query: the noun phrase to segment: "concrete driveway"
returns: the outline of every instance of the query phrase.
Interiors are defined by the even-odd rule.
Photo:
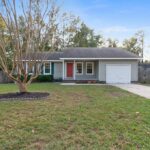
[[[144,97],[148,99],[150,99],[150,86],[146,86],[137,84],[114,84],[112,85],[125,90],[138,95]]]

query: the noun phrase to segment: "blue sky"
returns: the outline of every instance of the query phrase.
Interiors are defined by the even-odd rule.
[[[121,41],[126,38],[130,38],[133,34],[139,30],[141,30],[145,31],[145,50],[144,54],[145,58],[150,59],[150,0],[64,0],[64,2],[63,6],[65,10],[71,12],[76,15],[80,17],[87,25],[96,31],[96,33],[101,33],[107,38],[109,37],[118,39]]]

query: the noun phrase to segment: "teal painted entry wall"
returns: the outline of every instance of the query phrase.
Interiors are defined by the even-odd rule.
[[[54,75],[54,63],[51,63],[51,74]]]

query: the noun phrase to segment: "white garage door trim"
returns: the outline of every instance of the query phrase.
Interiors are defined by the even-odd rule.
[[[106,64],[106,83],[112,84],[115,83],[113,84],[118,83],[125,83],[123,84],[127,83],[131,83],[131,64]]]

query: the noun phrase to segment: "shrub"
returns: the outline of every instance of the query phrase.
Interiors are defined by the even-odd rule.
[[[53,80],[53,75],[39,75],[36,79],[37,82],[52,82]]]
[[[53,75],[40,75],[32,82],[52,82],[53,80]],[[20,81],[23,81],[24,77],[22,74],[20,79],[22,80]],[[32,75],[28,75],[27,80],[29,81],[31,76]],[[12,75],[16,78],[17,78],[17,75]]]
[[[20,80],[23,81],[24,80],[24,76],[22,75],[21,74]],[[28,82],[30,79],[31,75],[28,75],[27,80]],[[16,78],[19,76],[17,75],[12,75]]]

